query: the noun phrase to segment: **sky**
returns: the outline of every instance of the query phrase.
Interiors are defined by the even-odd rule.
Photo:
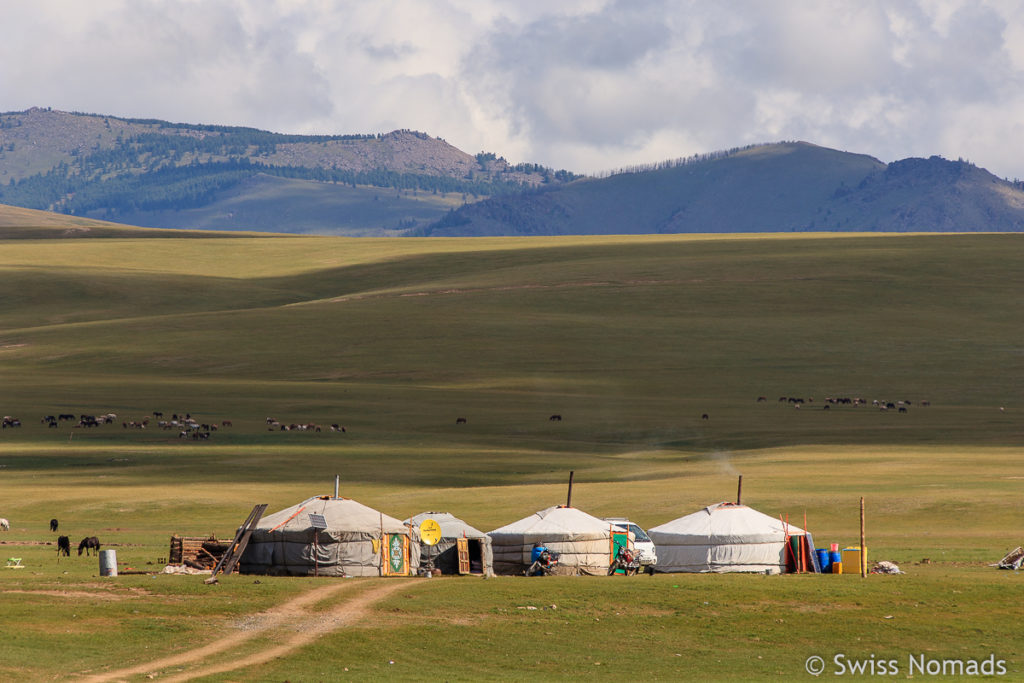
[[[372,0],[34,0],[5,4],[0,30],[0,111],[37,107],[180,122],[249,126],[277,132],[309,134],[379,133],[405,127],[439,137],[467,152],[491,151],[513,163],[533,162],[586,174],[764,142],[800,140],[891,161],[913,156],[963,158],[1008,179],[1024,179],[1024,0]]]

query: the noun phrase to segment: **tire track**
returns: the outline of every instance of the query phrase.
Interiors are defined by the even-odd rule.
[[[155,679],[169,683],[222,673],[261,664],[286,655],[310,643],[329,632],[354,624],[366,616],[374,604],[394,593],[418,583],[397,579],[389,579],[380,585],[363,590],[324,611],[310,614],[306,608],[318,602],[329,599],[359,585],[348,582],[317,588],[278,606],[252,616],[243,629],[196,648],[145,663],[109,672],[87,676],[83,680],[89,683],[105,683],[128,680],[131,676],[152,675]],[[161,673],[165,670],[189,665],[232,650],[255,638],[276,633],[280,644],[257,652],[198,667],[190,671]]]

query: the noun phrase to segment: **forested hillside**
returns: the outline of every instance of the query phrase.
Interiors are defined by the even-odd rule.
[[[157,227],[191,227],[172,213],[214,206],[229,190],[258,175],[308,181],[331,195],[372,202],[380,199],[344,192],[344,188],[377,188],[419,200],[423,195],[448,196],[445,201],[431,201],[395,219],[394,211],[376,212],[363,207],[363,220],[352,229],[365,231],[408,228],[435,219],[451,206],[529,187],[571,180],[574,174],[530,164],[511,165],[492,153],[466,154],[438,138],[406,130],[377,135],[300,136],[236,127],[182,124],[36,109],[0,114],[0,203],[115,221],[126,221]],[[318,217],[302,231],[329,232],[340,216],[328,214]],[[288,210],[281,210],[279,230],[288,231]],[[201,223],[210,221],[209,216],[192,216]],[[287,207],[288,197],[277,197]],[[275,206],[264,206],[272,214]]]
[[[689,233],[841,231],[917,232],[1024,231],[1024,184],[1002,180],[966,161],[938,158],[908,159],[886,164],[870,156],[843,152],[800,142],[753,146],[617,172],[604,178],[591,178],[557,187],[545,187],[497,197],[455,209],[432,226],[418,230],[416,234],[436,236]]]

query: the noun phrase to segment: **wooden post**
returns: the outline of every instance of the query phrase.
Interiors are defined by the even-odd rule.
[[[567,500],[566,507],[571,507],[572,486],[573,480],[574,471],[570,471],[568,489]]]
[[[739,475],[738,480],[738,484],[736,504],[739,505],[741,504],[742,488],[742,479],[743,479],[742,475]]]
[[[866,547],[865,534],[865,502],[864,497],[861,497],[860,502],[860,546],[861,550],[860,554],[861,574],[861,578],[866,578],[867,572]]]

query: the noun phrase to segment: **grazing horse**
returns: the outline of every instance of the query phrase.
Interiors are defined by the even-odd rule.
[[[58,529],[58,519],[54,518],[50,520],[50,531],[55,533]]]
[[[0,528],[4,531],[9,531],[10,527],[9,521],[5,518],[0,518]]]
[[[466,424],[467,422],[466,418],[462,417],[458,417],[456,420],[456,424]]]
[[[709,420],[709,416],[707,413],[703,413],[705,414],[702,414],[702,420]]]
[[[97,537],[96,536],[83,538],[78,547],[78,555],[81,556],[84,549],[88,557],[90,549],[95,550],[97,554],[100,549],[100,543]]]
[[[559,414],[554,414],[549,417],[549,421],[555,422],[555,421],[559,422],[562,421],[562,416]]]
[[[70,540],[68,536],[59,536],[57,540],[57,550],[58,560],[61,555],[69,557],[70,555]]]

